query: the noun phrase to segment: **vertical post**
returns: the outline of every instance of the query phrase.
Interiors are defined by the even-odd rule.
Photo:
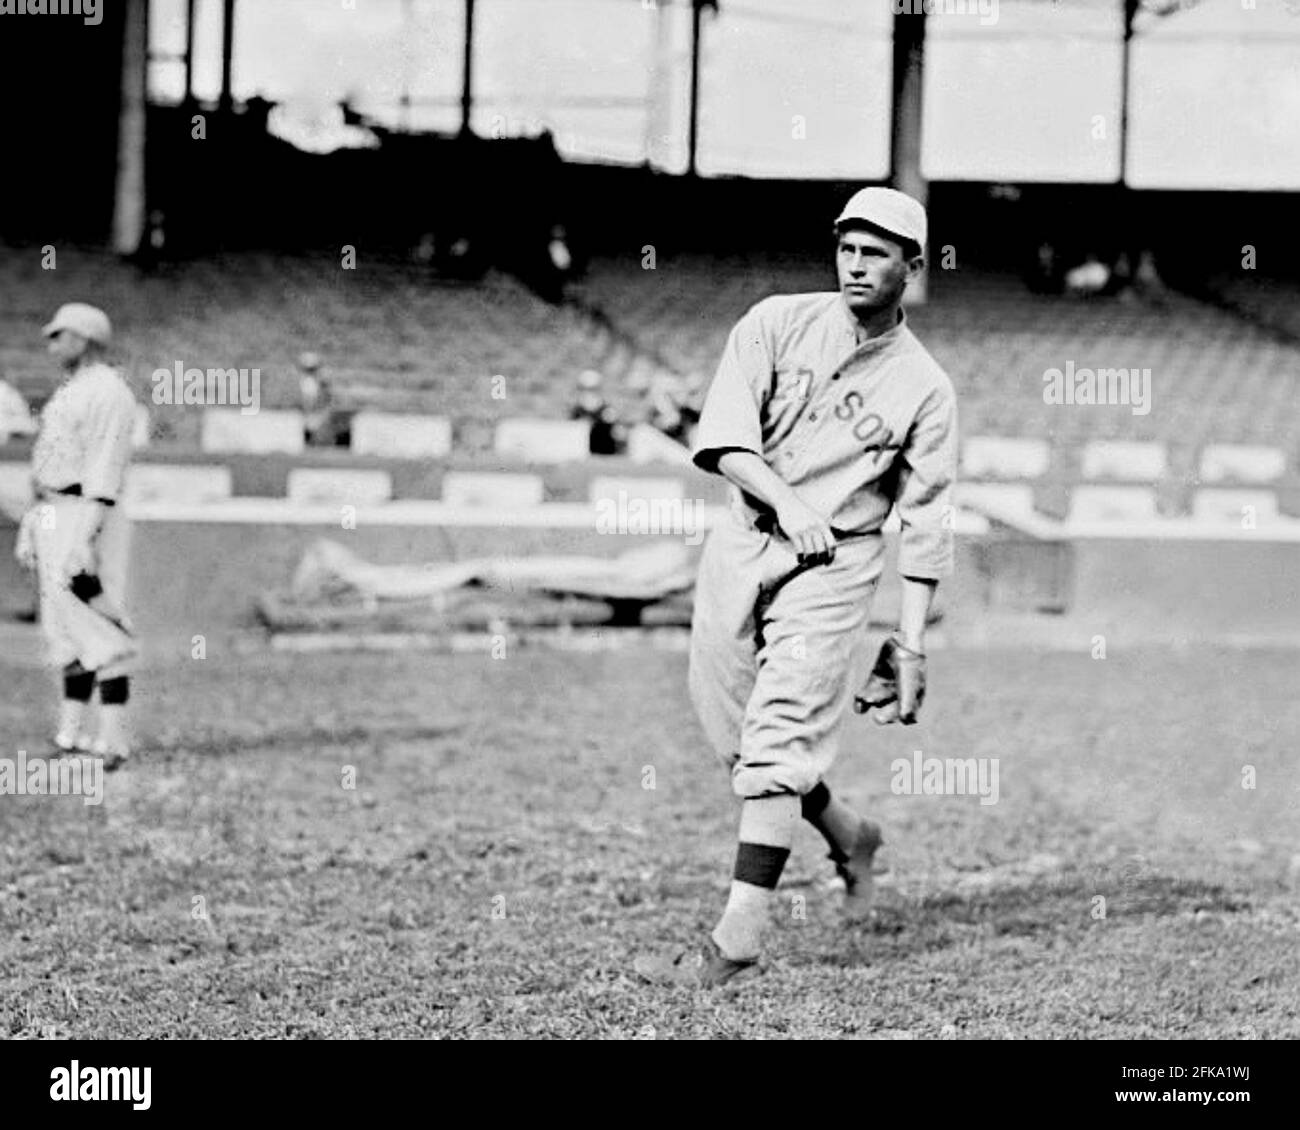
[[[411,54],[414,50],[412,0],[402,0],[402,35],[404,47],[402,70],[402,90],[400,98],[400,126],[406,133],[411,131],[411,86],[412,82],[411,67]]]
[[[470,135],[473,101],[473,61],[475,0],[465,0],[465,30],[463,46],[463,76],[461,102],[461,135],[466,136]]]
[[[893,61],[891,127],[891,180],[894,187],[914,197],[923,204],[927,203],[928,189],[921,170],[921,158],[925,16],[923,7],[918,2],[913,13],[906,11],[911,6],[905,4],[895,11],[893,31]],[[926,299],[928,264],[927,269],[907,290],[909,304],[923,304]]]
[[[195,33],[196,0],[187,0],[186,7],[185,72],[185,93],[184,102],[188,104],[194,102],[194,55]]]
[[[1140,4],[1140,0],[1121,0],[1123,7],[1123,21],[1120,122],[1119,137],[1119,182],[1123,187],[1127,182],[1127,154],[1129,138],[1129,108],[1131,84],[1131,45],[1133,37],[1134,23]]]
[[[1130,104],[1132,88],[1132,43],[1134,36],[1134,23],[1141,6],[1141,0],[1121,0],[1123,7],[1123,21],[1119,140],[1119,165],[1115,212],[1120,242],[1120,257],[1116,265],[1121,287],[1128,288],[1136,286],[1157,289],[1161,286],[1150,249],[1150,226],[1144,214],[1145,200],[1128,185],[1128,154],[1130,143]],[[1126,275],[1122,264],[1128,265]]]
[[[654,30],[651,39],[647,71],[648,79],[644,149],[647,166],[666,168],[670,163],[670,142],[671,120],[670,106],[671,56],[671,29],[668,0],[660,0],[653,7]]]
[[[706,7],[717,12],[717,0],[691,0],[692,6],[691,60],[690,77],[688,155],[688,175],[692,177],[697,176],[698,131],[699,111],[699,89],[702,13]]]
[[[115,253],[125,256],[134,255],[140,248],[144,238],[146,215],[146,178],[145,155],[148,31],[148,0],[126,0],[123,32],[121,84],[115,193],[112,229],[112,248]]]
[[[223,0],[222,47],[222,66],[221,89],[219,100],[219,109],[228,113],[233,107],[232,80],[233,47],[234,35],[235,9],[236,0]]]

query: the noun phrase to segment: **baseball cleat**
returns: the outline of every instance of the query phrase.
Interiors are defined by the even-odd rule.
[[[57,750],[63,753],[90,753],[92,746],[90,739],[80,735],[74,735],[61,731],[52,740],[53,744]]]
[[[710,989],[744,982],[758,975],[760,969],[756,960],[736,961],[725,957],[710,939],[707,950],[701,952],[679,951],[674,954],[642,955],[633,961],[633,972],[643,980],[656,985]]]
[[[113,772],[125,766],[130,759],[130,751],[125,748],[111,746],[106,742],[100,740],[93,743],[90,749],[91,756],[104,759],[104,772]]]
[[[877,824],[864,818],[860,822],[853,846],[845,859],[836,861],[836,872],[845,883],[843,907],[847,917],[856,920],[863,919],[869,915],[873,905],[875,892],[873,868],[876,853],[883,843],[882,831]]]

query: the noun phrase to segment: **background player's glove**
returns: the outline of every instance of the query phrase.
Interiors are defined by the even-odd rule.
[[[915,724],[925,693],[925,655],[905,647],[896,636],[891,636],[882,646],[865,687],[855,698],[854,706],[856,713],[865,713],[869,710],[874,721],[882,725],[901,720],[905,724]]]
[[[92,541],[79,539],[69,545],[63,561],[62,570],[63,575],[70,583],[79,576],[89,574],[94,575],[97,570],[96,556]]]

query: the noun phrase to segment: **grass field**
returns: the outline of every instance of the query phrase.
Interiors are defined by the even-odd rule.
[[[505,654],[292,655],[268,652],[146,671],[135,707],[146,753],[109,783],[101,807],[70,798],[0,796],[0,1037],[816,1037],[899,1038],[1300,1037],[1300,774],[1297,770],[1299,656],[1293,652],[1065,654],[935,652],[924,724],[882,732],[855,717],[831,785],[883,821],[888,843],[878,921],[863,929],[838,921],[830,867],[812,833],[802,830],[782,887],[766,976],[733,992],[709,996],[641,988],[626,973],[640,947],[693,941],[711,924],[724,896],[737,815],[725,775],[706,753],[686,698],[684,654],[651,648],[587,652],[516,649]],[[892,794],[890,761],[920,748],[927,756],[999,758],[1000,801]],[[54,689],[32,665],[0,659],[5,756],[38,751]]]

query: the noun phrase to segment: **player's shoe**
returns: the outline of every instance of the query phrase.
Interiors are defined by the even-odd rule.
[[[90,748],[91,756],[103,759],[103,768],[105,772],[113,772],[125,766],[130,760],[130,751],[124,747],[116,747],[101,739],[94,742]]]
[[[681,951],[657,955],[641,955],[633,961],[633,972],[644,981],[657,985],[709,989],[741,983],[758,975],[761,970],[756,960],[736,961],[725,957],[710,938],[705,951]]]
[[[859,823],[853,846],[844,857],[836,860],[836,871],[845,884],[843,907],[845,915],[853,921],[868,918],[874,904],[875,886],[873,871],[875,855],[884,842],[880,826],[864,818]]]
[[[90,753],[93,744],[90,739],[79,734],[72,734],[61,730],[52,740],[54,746],[60,753]]]

